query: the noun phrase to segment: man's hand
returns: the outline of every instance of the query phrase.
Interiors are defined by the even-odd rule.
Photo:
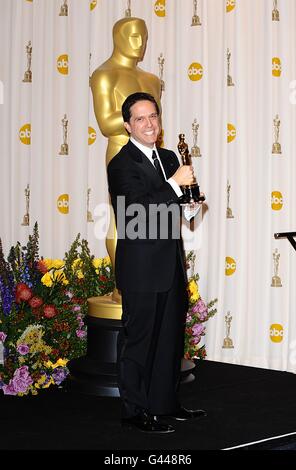
[[[172,177],[176,183],[180,186],[185,186],[190,185],[194,183],[194,176],[193,167],[190,165],[183,165],[178,168],[178,169]]]

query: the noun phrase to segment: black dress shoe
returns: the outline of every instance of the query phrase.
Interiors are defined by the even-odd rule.
[[[204,410],[201,409],[197,410],[189,410],[183,407],[182,406],[179,410],[174,413],[171,414],[166,416],[166,418],[175,419],[173,420],[181,421],[185,421],[187,420],[200,418],[208,415],[207,414]]]
[[[122,426],[129,429],[135,428],[142,432],[151,433],[155,433],[153,434],[159,433],[163,434],[170,433],[174,432],[175,430],[171,425],[160,422],[157,417],[144,412],[130,418],[123,418],[121,422]]]

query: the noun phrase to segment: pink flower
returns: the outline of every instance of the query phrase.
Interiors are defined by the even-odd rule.
[[[45,317],[49,319],[55,317],[57,314],[58,313],[54,305],[45,305],[43,309],[44,315]]]
[[[3,331],[0,331],[0,342],[4,343],[7,336]]]
[[[27,344],[21,344],[17,347],[17,351],[22,355],[26,355],[29,351],[29,348]]]
[[[204,334],[204,332],[205,328],[203,324],[198,323],[196,324],[192,327],[192,330],[193,336],[202,336],[200,335]]]
[[[26,301],[30,300],[33,295],[32,290],[24,283],[18,283],[16,287],[16,301],[17,303],[21,303],[22,301]]]
[[[36,308],[40,307],[43,303],[43,302],[42,298],[41,298],[37,296],[33,296],[29,301],[29,305],[33,308]]]
[[[86,335],[86,331],[82,330],[78,329],[80,330],[76,330],[76,333],[77,337],[82,338],[84,338]]]
[[[29,373],[28,366],[23,366],[15,370],[13,378],[10,381],[8,385],[4,385],[2,388],[4,394],[11,395],[15,395],[18,393],[25,393],[29,387],[33,382],[33,381]]]
[[[11,379],[8,385],[4,385],[2,388],[4,394],[7,395],[16,395],[17,393],[14,389],[13,384]]]

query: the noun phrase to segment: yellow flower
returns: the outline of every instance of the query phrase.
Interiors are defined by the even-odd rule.
[[[47,375],[45,374],[43,374],[39,380],[35,383],[35,387],[38,388],[47,388],[52,384],[54,384],[54,381],[52,377],[50,377],[50,379],[46,384],[45,382],[47,379]]]
[[[64,266],[64,261],[60,259],[54,259],[53,261],[52,259],[52,264],[51,268],[60,269]]]
[[[48,271],[46,274],[45,273],[41,279],[41,281],[45,286],[50,287],[52,286],[53,282],[51,275]]]
[[[55,363],[52,363],[50,360],[44,363],[44,364],[46,367],[50,367],[54,369],[57,367],[63,367],[67,364],[68,360],[66,359],[59,358]]]
[[[188,285],[188,291],[190,296],[190,300],[192,301],[196,301],[198,300],[200,296],[198,288],[198,286],[195,280],[191,280]]]
[[[84,277],[84,275],[82,271],[80,270],[79,269],[76,273],[76,274],[78,278],[79,279],[83,279]]]
[[[97,269],[101,267],[102,265],[103,259],[101,258],[97,258],[93,259],[93,266]]]
[[[50,258],[44,258],[43,261],[46,266],[47,270],[50,270],[52,267],[52,261],[54,261]]]
[[[66,285],[70,282],[66,279],[66,277],[62,269],[57,269],[59,270],[54,271],[53,276],[54,280],[58,280],[57,281],[62,283],[62,284]]]
[[[17,341],[17,347],[20,344],[27,344],[30,349],[30,353],[33,354],[40,352],[44,352],[46,354],[51,354],[52,348],[46,345],[42,338],[44,334],[43,329],[41,325],[29,325],[25,330]]]
[[[72,264],[72,267],[73,271],[77,270],[77,269],[82,267],[83,265],[83,263],[81,259],[79,258],[78,258],[74,260]]]

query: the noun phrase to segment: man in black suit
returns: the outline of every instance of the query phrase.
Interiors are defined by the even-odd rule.
[[[155,144],[161,129],[160,124],[159,107],[153,96],[140,92],[129,96],[122,105],[122,113],[125,127],[130,136],[130,140],[110,162],[107,169],[110,195],[115,214],[118,235],[115,263],[115,272],[117,287],[121,292],[123,312],[122,317],[122,330],[118,338],[118,378],[123,407],[122,425],[153,433],[170,433],[175,429],[162,418],[185,420],[199,417],[207,414],[202,410],[187,410],[180,405],[178,398],[178,388],[180,377],[181,360],[183,356],[185,320],[188,306],[186,273],[180,231],[180,208],[178,201],[182,193],[180,186],[193,184],[193,170],[191,166],[180,166],[178,159],[174,152],[161,148],[157,148]]]

